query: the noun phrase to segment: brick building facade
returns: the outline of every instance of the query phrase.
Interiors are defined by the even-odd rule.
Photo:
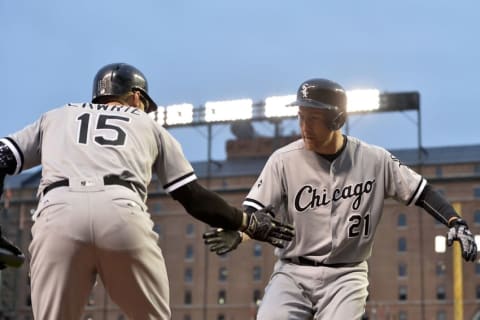
[[[208,228],[185,213],[182,207],[170,198],[154,180],[150,186],[148,204],[166,261],[170,279],[172,320],[253,320],[275,260],[271,246],[251,241],[243,244],[235,251],[222,257],[210,253],[203,244],[202,235]],[[368,319],[437,319],[453,319],[452,249],[443,254],[434,252],[434,236],[446,234],[446,228],[417,207],[407,207],[386,199],[384,214],[377,233],[373,254],[369,261],[370,292],[367,308]],[[480,145],[430,148],[420,154],[414,149],[392,151],[400,159],[422,174],[451,201],[461,204],[463,217],[468,221],[474,234],[480,234]],[[246,140],[232,140],[227,143],[228,160],[208,163],[193,163],[202,184],[216,191],[231,203],[239,206],[266,161],[266,156],[279,146],[296,137],[280,139],[257,138]],[[8,237],[17,243],[26,251],[30,241],[31,213],[36,207],[35,191],[40,177],[38,170],[8,179],[9,188],[1,205],[0,221]],[[0,319],[32,320],[29,291],[28,263],[17,270],[7,269],[1,273],[0,296]],[[480,263],[463,263],[464,311],[465,319],[480,320]],[[106,294],[100,281],[93,290],[84,314],[84,319],[120,320],[126,318]]]

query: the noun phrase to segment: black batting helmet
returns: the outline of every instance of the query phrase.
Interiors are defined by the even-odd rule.
[[[343,87],[337,83],[327,79],[316,78],[305,81],[298,88],[296,101],[292,102],[287,106],[298,106],[324,109],[328,111],[328,115],[327,126],[332,130],[337,130],[341,128],[346,121],[347,113],[346,111],[347,99],[346,93]]]
[[[92,103],[99,103],[103,102],[104,98],[120,96],[132,91],[136,91],[140,92],[146,103],[145,108],[145,112],[151,112],[157,110],[157,105],[148,94],[148,86],[146,78],[142,72],[133,66],[125,63],[112,63],[101,68],[97,73],[94,79],[92,97]]]

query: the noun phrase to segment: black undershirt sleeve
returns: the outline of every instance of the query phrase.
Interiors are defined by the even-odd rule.
[[[448,227],[450,219],[454,217],[459,218],[458,214],[457,214],[452,206],[448,202],[438,191],[434,190],[432,186],[427,184],[419,198],[415,204],[416,205],[424,209],[437,220],[442,223]]]
[[[216,193],[206,189],[196,181],[193,181],[175,190],[170,193],[173,198],[181,203],[187,212],[195,218],[214,227],[218,227],[231,230],[239,230],[242,224],[243,214],[241,210],[230,205]]]

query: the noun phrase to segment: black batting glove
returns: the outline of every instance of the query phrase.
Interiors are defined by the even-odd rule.
[[[450,228],[447,235],[447,245],[451,246],[455,240],[460,242],[462,253],[463,258],[467,261],[475,261],[477,254],[477,248],[474,237],[469,229],[467,224],[464,220],[460,219],[454,219],[449,225]]]
[[[4,189],[4,185],[5,173],[0,171],[0,197],[1,199]]]
[[[2,235],[1,226],[0,227],[0,270],[8,267],[12,267],[16,268],[20,267],[23,263],[25,258],[23,254],[20,249],[13,244],[6,238]]]
[[[240,231],[230,230],[224,230],[220,228],[209,231],[203,234],[204,243],[208,246],[211,252],[214,252],[218,255],[222,255],[227,253],[237,248],[242,240],[242,236]]]
[[[260,241],[267,242],[278,248],[284,248],[283,240],[284,241],[290,242],[295,235],[293,226],[289,224],[285,224],[274,218],[273,206],[268,206],[249,215],[248,223],[246,229],[243,231],[251,238]]]

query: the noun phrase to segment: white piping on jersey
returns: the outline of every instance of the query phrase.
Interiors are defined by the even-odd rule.
[[[413,205],[415,204],[422,193],[424,189],[427,184],[427,183],[426,179],[422,178],[422,182],[421,180],[419,188],[417,188],[416,193],[410,202],[409,205]]]
[[[19,173],[22,166],[23,165],[22,160],[20,153],[20,151],[16,148],[14,144],[11,143],[8,139],[4,138],[3,137],[0,141],[2,142],[10,149],[14,156],[16,160],[16,168],[13,174],[15,174],[14,175]]]
[[[264,208],[257,203],[252,201],[246,200],[243,202],[244,207],[245,206],[249,206],[254,208],[258,210],[262,210]]]
[[[176,182],[165,189],[165,191],[169,193],[187,184],[188,183],[193,181],[197,179],[196,175],[194,174],[187,176],[186,178]]]

